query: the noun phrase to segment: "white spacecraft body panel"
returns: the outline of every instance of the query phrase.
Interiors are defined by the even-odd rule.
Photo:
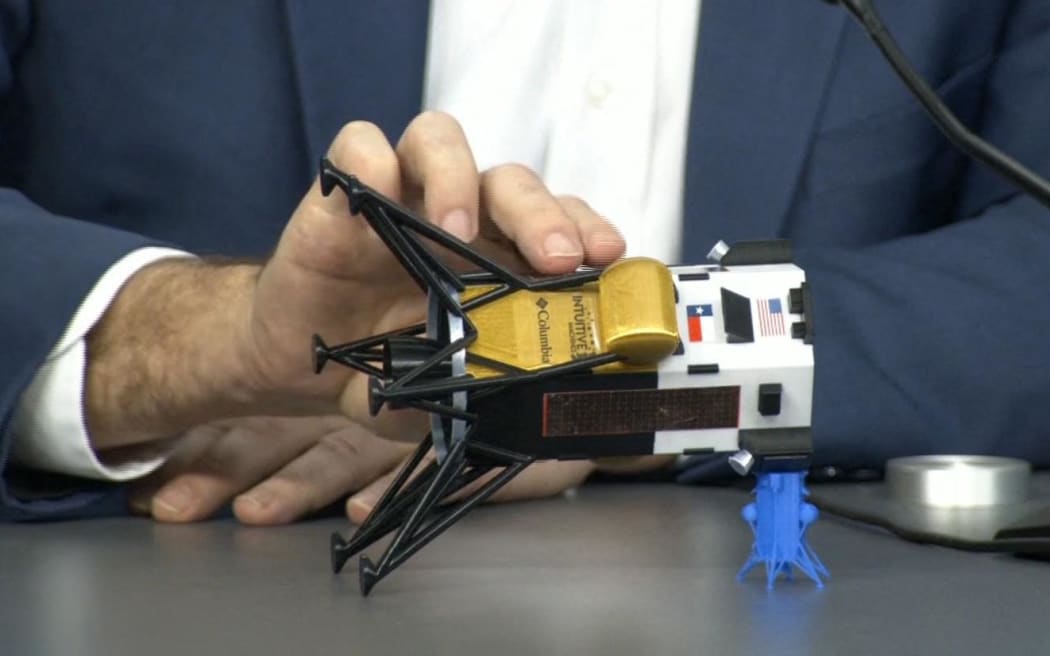
[[[654,454],[676,454],[688,452],[737,450],[739,431],[745,429],[809,428],[811,420],[813,373],[813,346],[792,335],[791,324],[804,321],[803,314],[790,312],[790,289],[800,289],[805,279],[804,271],[792,264],[738,266],[730,269],[713,266],[671,267],[678,293],[676,309],[684,353],[663,359],[658,368],[658,388],[717,387],[739,387],[739,419],[737,428],[665,430],[655,432]],[[723,289],[748,299],[753,342],[732,343],[726,329]],[[760,388],[779,385],[779,410],[774,414],[762,414],[759,404]]]

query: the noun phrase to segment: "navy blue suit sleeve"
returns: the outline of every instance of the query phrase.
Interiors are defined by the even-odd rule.
[[[87,507],[103,500],[110,489],[94,486],[91,493],[61,495],[61,499],[41,498],[38,493],[50,490],[49,484],[36,491],[32,477],[24,477],[16,490],[6,463],[11,439],[8,430],[19,397],[62,333],[75,310],[104,271],[127,252],[152,243],[144,237],[49,214],[31,203],[17,191],[0,188],[0,269],[4,272],[0,276],[0,466],[5,470],[0,485],[0,519],[19,519],[52,518],[93,512]]]
[[[890,456],[935,452],[984,453],[1023,457],[1039,465],[1050,465],[1050,215],[1049,209],[1024,196],[976,162],[966,173],[956,201],[964,220],[920,235],[897,239],[859,251],[814,249],[797,255],[813,287],[815,327],[814,437],[819,461],[850,466],[877,465]],[[1046,120],[1050,99],[1050,4],[1043,2],[1020,2],[1004,38],[987,87],[979,129],[985,137],[1045,176],[1050,176],[1050,127]]]
[[[18,398],[58,339],[77,307],[103,272],[124,254],[150,242],[143,237],[50,214],[14,189],[0,187],[0,471],[0,519],[32,519],[94,514],[115,508],[113,501],[107,497],[109,490],[101,488],[42,498],[34,488],[37,479],[23,476],[17,484],[7,464],[10,441],[8,431]],[[28,29],[29,15],[24,2],[2,2],[0,6],[0,37],[3,41],[3,58],[0,62],[0,93],[6,100],[12,85],[11,62]]]

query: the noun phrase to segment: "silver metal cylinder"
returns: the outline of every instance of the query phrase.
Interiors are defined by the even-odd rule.
[[[957,455],[932,455],[890,459],[886,467],[886,482],[892,498],[899,502],[946,508],[972,508],[1021,503],[1027,499],[1029,491],[1030,464],[1022,460],[1001,457]]]
[[[746,476],[751,470],[755,462],[753,454],[746,450],[740,450],[730,456],[728,460],[730,465],[734,472],[741,476]]]
[[[724,256],[731,249],[724,241],[719,240],[711,249],[707,255],[708,260],[714,263],[719,263]]]

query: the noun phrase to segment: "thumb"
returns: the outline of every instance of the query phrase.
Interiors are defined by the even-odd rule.
[[[361,216],[352,220],[346,195],[341,191],[322,184],[319,176],[301,201],[286,229],[275,253],[275,260],[286,260],[327,276],[340,277],[348,266],[354,267],[361,255],[375,249],[378,239]],[[355,121],[342,128],[330,147],[327,157],[336,168],[354,176],[383,195],[398,200],[401,192],[401,172],[395,151],[379,128],[369,122]]]

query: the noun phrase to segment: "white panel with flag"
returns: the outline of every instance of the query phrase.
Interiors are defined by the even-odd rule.
[[[800,288],[806,277],[801,269],[790,264],[725,267],[715,266],[671,266],[678,295],[676,312],[682,344],[681,354],[664,358],[658,366],[658,388],[663,389],[693,387],[736,389],[739,394],[738,426],[730,429],[724,428],[659,431],[655,434],[654,453],[677,453],[707,449],[722,451],[735,449],[736,432],[740,429],[785,428],[809,427],[811,422],[813,366],[813,346],[792,335],[792,323],[805,321],[803,314],[791,313],[790,290]],[[732,343],[727,333],[722,300],[722,289],[749,299],[752,342]],[[760,386],[779,386],[779,411],[775,414],[762,414],[759,409]]]

